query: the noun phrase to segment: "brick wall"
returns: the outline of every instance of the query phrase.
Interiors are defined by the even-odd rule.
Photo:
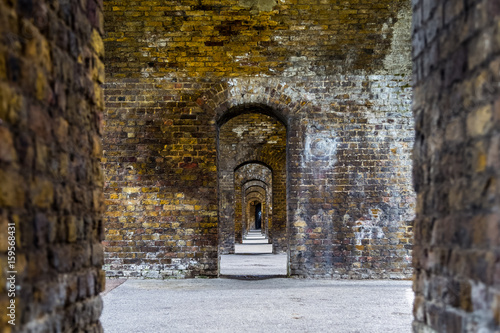
[[[108,63],[107,72],[110,77],[156,77],[160,78],[235,77],[263,74],[267,76],[327,75],[342,73],[363,73],[374,68],[392,71],[400,69],[402,61],[408,70],[410,63],[405,58],[410,44],[404,34],[393,28],[410,17],[408,9],[409,2],[402,0],[382,0],[375,2],[358,3],[354,2],[341,3],[312,0],[266,0],[178,1],[172,0],[160,2],[150,1],[133,2],[117,0],[105,2],[105,9],[108,14],[106,22]]]
[[[500,243],[499,188],[498,184],[500,165],[499,149],[500,107],[499,91],[500,73],[500,6],[498,1],[446,1],[414,1],[413,47],[414,71],[414,100],[413,107],[417,132],[414,151],[414,183],[418,195],[415,225],[415,246],[414,259],[415,274],[414,332],[427,332],[431,330],[443,332],[496,332],[500,330],[500,256],[498,250]]]
[[[103,257],[101,241],[104,229],[101,216],[103,178],[100,167],[101,149],[101,122],[104,103],[100,85],[104,79],[102,28],[102,2],[91,0],[77,2],[31,1],[15,1],[1,0],[0,5],[0,234],[0,260],[1,266],[0,305],[2,309],[1,332],[103,331],[98,320],[103,306],[99,293],[104,287]],[[9,232],[15,234],[15,262],[12,267],[8,266],[7,255],[12,256],[12,245],[8,241]],[[7,323],[6,308],[15,300],[15,327]],[[13,292],[6,280],[15,276],[15,297],[10,298],[6,288]]]
[[[135,78],[118,83],[107,82],[106,87],[106,105],[103,164],[106,177],[104,192],[107,206],[106,219],[106,273],[115,276],[136,276],[157,277],[207,275],[217,275],[217,190],[216,146],[217,129],[210,113],[205,113],[187,93],[202,88],[203,84],[141,81]]]
[[[248,113],[260,113],[279,120],[286,129],[287,153],[274,162],[288,170],[279,180],[273,178],[273,225],[287,225],[286,233],[280,235],[279,247],[289,249],[290,273],[305,276],[347,278],[403,278],[411,276],[412,227],[414,196],[412,188],[410,155],[413,143],[413,121],[410,108],[410,7],[407,1],[336,4],[320,4],[315,1],[281,1],[272,6],[261,0],[250,6],[249,1],[193,2],[167,1],[161,9],[148,2],[108,1],[105,6],[107,60],[105,157],[107,213],[106,268],[109,275],[176,276],[216,275],[219,240],[217,214],[233,216],[218,209],[217,179],[217,134],[236,116]],[[286,216],[275,220],[275,208],[286,203]],[[275,191],[275,182],[283,185],[283,195]],[[219,201],[234,202],[230,196]]]

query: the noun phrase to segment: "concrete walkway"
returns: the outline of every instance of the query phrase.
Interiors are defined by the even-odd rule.
[[[237,245],[235,255],[222,256],[222,272],[231,278],[176,280],[108,280],[106,291],[103,295],[104,307],[101,319],[106,333],[213,332],[221,333],[246,332],[329,332],[350,333],[395,332],[400,333],[411,332],[411,313],[413,297],[410,281],[339,281],[277,278],[263,279],[273,275],[286,274],[286,255],[272,255],[269,243],[258,236],[256,240],[252,235],[241,245]],[[260,279],[247,279],[256,275]]]
[[[208,279],[174,280],[128,280],[104,296],[104,309],[101,319],[106,333],[209,332],[226,333],[241,332],[308,332],[371,333],[378,332],[411,333],[411,306],[413,295],[410,281],[341,281],[286,279],[262,280]]]
[[[227,255],[221,255],[220,272],[221,276],[228,277],[243,277],[250,278],[251,276],[266,277],[286,277],[287,273],[287,257],[286,253],[280,254],[272,254],[272,244],[268,244],[268,239],[261,235],[260,230],[251,230],[243,241],[243,244],[235,244],[235,254]]]

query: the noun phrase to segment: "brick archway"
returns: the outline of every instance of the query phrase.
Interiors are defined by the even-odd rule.
[[[262,113],[263,107],[258,105],[253,107],[246,105],[228,111],[230,119],[224,114],[218,119],[226,119],[220,122],[218,141],[219,206],[219,241],[221,254],[234,253],[234,242],[241,242],[242,237],[239,211],[243,208],[239,204],[238,198],[240,189],[235,188],[242,185],[235,182],[235,175],[238,170],[243,170],[249,165],[263,165],[271,171],[272,178],[273,208],[272,218],[274,228],[271,233],[274,253],[285,252],[287,247],[286,224],[286,127],[278,118],[269,116],[270,108]]]
[[[246,214],[245,201],[245,191],[250,186],[260,186],[265,192],[263,215],[265,222],[264,234],[268,237],[270,243],[272,240],[272,236],[268,229],[269,221],[272,221],[272,171],[268,166],[255,162],[241,165],[237,167],[234,172],[235,178],[234,186],[235,188],[235,212],[234,216],[235,226],[235,243],[241,243],[248,231],[244,223]]]

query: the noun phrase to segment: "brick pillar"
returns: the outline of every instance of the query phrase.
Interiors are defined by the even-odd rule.
[[[102,332],[99,319],[102,309],[102,301],[99,294],[104,288],[103,256],[102,193],[103,179],[100,166],[101,148],[101,123],[103,108],[103,94],[100,86],[104,79],[102,28],[102,0],[59,2],[42,0],[32,1],[16,1],[0,0],[0,265],[2,273],[0,288],[0,304],[2,316],[0,332],[39,332]]]
[[[500,23],[500,3],[495,0],[466,1],[458,0],[414,0],[413,35],[414,88],[413,110],[416,124],[416,138],[414,150],[414,184],[418,195],[416,216],[414,261],[415,275],[414,332],[429,332],[433,330],[441,332],[495,332],[500,330],[500,198],[499,194],[500,162]]]

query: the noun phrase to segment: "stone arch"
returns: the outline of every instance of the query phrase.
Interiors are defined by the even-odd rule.
[[[216,122],[219,128],[223,125],[228,121],[233,118],[243,114],[254,113],[258,113],[266,115],[274,118],[281,122],[286,128],[287,124],[285,116],[281,112],[277,112],[268,106],[261,104],[252,103],[250,104],[245,104],[239,105],[228,110],[220,115],[216,114],[217,119]]]
[[[267,191],[268,185],[264,183],[263,185],[258,184],[254,184],[246,186],[246,189],[253,187],[257,187],[263,189],[261,190]],[[247,183],[243,184],[245,185],[249,184]]]
[[[247,165],[252,164],[257,164],[267,168],[272,172],[273,172],[273,170],[272,166],[263,161],[259,160],[249,160],[239,164],[239,165],[234,168],[235,171]]]
[[[299,176],[303,173],[302,166],[303,152],[306,147],[303,135],[308,126],[303,118],[304,114],[312,113],[317,114],[322,112],[321,106],[317,105],[311,98],[288,86],[278,79],[242,78],[232,78],[221,82],[216,86],[201,93],[196,101],[204,114],[209,114],[214,120],[214,125],[219,133],[220,128],[217,123],[222,124],[225,120],[225,114],[236,114],[236,111],[230,109],[243,105],[247,108],[251,106],[266,106],[276,119],[281,119],[286,126],[287,134],[286,156],[283,162],[286,166],[285,176],[283,180],[286,184],[285,189],[286,212],[283,223],[286,230],[285,240],[288,250],[289,274],[308,275],[304,257],[309,255],[307,251],[308,247],[305,243],[307,239],[304,235],[305,230],[301,216],[304,208],[298,194],[303,192],[303,185],[300,180],[289,176],[294,174]],[[274,208],[268,219],[274,224]],[[226,200],[223,195],[219,192],[219,200]],[[219,216],[219,229],[222,222]],[[224,253],[221,248],[219,246],[219,253]]]
[[[269,230],[272,225],[272,186],[261,180],[256,179],[252,179],[247,181],[242,185],[241,192],[245,193],[247,188],[254,186],[262,188],[265,192],[265,197],[262,203],[262,234],[268,238],[268,242],[272,243]],[[246,205],[242,204],[242,220],[243,222],[246,213],[245,206]],[[248,228],[243,228],[242,233],[244,236],[248,232]],[[245,226],[242,222],[243,227]],[[244,197],[244,195],[241,196]]]
[[[246,181],[242,184],[245,185],[253,182],[258,183],[262,183],[262,186],[268,186],[269,184],[265,181],[260,179],[252,178],[253,179],[244,180]]]
[[[250,79],[246,78],[234,78],[223,81],[211,89],[204,91],[195,101],[204,111],[214,115],[217,125],[221,125],[228,119],[237,115],[242,114],[250,109],[258,109],[263,113],[274,117],[279,120],[288,127],[291,118],[300,112],[302,108],[309,107],[311,103],[300,95],[291,96],[287,86],[278,80],[259,80],[255,78]]]
[[[251,229],[252,219],[253,214],[256,212],[251,210],[256,208],[251,204],[254,202],[258,202],[265,206],[266,197],[266,193],[265,189],[259,186],[255,185],[247,188],[245,192],[244,201],[245,212],[244,217],[244,229],[247,231]]]
[[[234,224],[233,221],[240,221],[239,214],[243,207],[239,206],[238,190],[235,189],[242,184],[235,181],[235,171],[248,165],[256,164],[262,165],[271,170],[273,193],[278,195],[279,199],[276,204],[281,207],[273,210],[273,220],[282,222],[275,225],[280,227],[278,232],[272,233],[273,243],[273,251],[281,252],[286,250],[286,146],[287,139],[286,134],[286,123],[282,114],[273,111],[270,107],[254,104],[243,104],[216,115],[216,121],[218,125],[218,147],[219,199],[219,229],[220,245],[219,250],[223,253],[234,253],[234,242],[242,241],[242,235],[239,222]],[[252,139],[254,134],[257,141],[250,143],[244,141]],[[247,147],[244,149],[236,149],[236,141],[239,147]],[[252,126],[260,130],[251,131]],[[230,147],[229,142],[233,142]],[[273,200],[277,196],[273,195]]]
[[[249,184],[261,186],[266,191],[265,205],[265,209],[263,209],[264,218],[268,221],[269,213],[269,208],[273,205],[271,204],[272,196],[272,169],[265,163],[257,161],[249,161],[251,162],[240,164],[234,171],[235,179],[234,183],[235,193],[235,212],[234,216],[235,230],[235,243],[242,243],[243,239],[248,231],[244,222],[246,214],[245,197],[244,193]],[[249,168],[257,169],[261,171],[255,171],[248,173]],[[264,229],[269,240],[271,242],[268,232]]]

